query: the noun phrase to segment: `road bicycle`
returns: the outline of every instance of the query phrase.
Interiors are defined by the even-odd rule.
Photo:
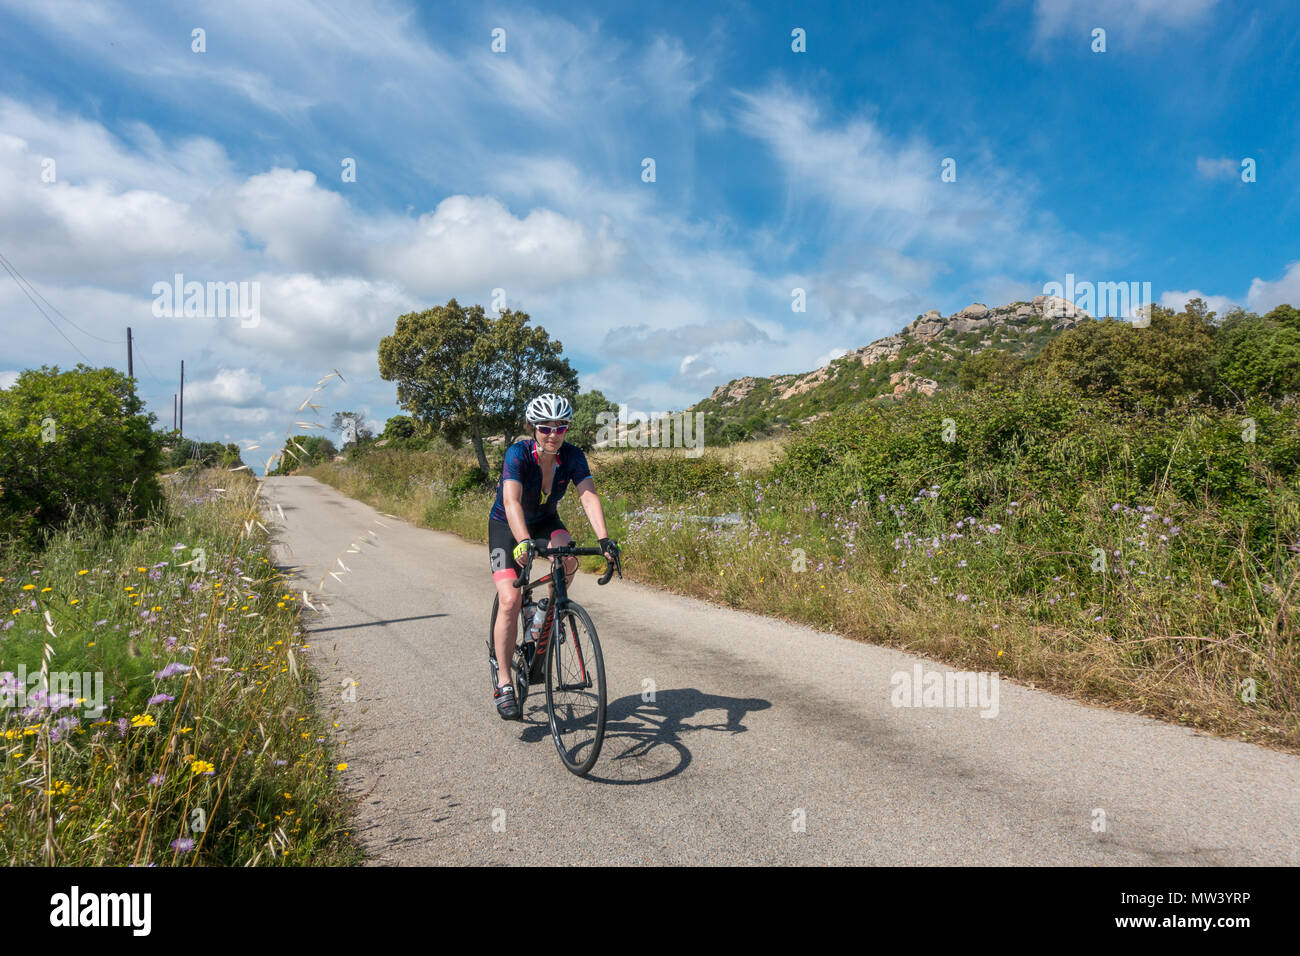
[[[579,548],[571,544],[552,548],[538,539],[513,587],[523,589],[524,601],[520,616],[523,632],[516,644],[512,667],[520,721],[523,716],[530,683],[545,682],[547,712],[551,733],[564,766],[576,775],[585,777],[597,760],[604,739],[607,702],[603,659],[596,630],[587,611],[568,598],[562,559],[567,556],[602,556],[600,548]],[[531,594],[544,585],[550,585],[544,621],[534,640],[527,640],[529,626],[538,607]],[[487,642],[493,689],[497,688],[499,666],[495,656],[494,633],[499,607],[499,595],[493,602]],[[551,558],[551,573],[529,584],[528,579],[534,556]],[[608,560],[605,572],[596,583],[605,586],[616,572],[621,580],[621,562],[617,556]]]

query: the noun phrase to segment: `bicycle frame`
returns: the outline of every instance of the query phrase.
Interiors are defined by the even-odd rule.
[[[525,602],[536,588],[549,583],[550,603],[547,610],[547,616],[537,637],[537,659],[545,660],[557,615],[568,607],[567,583],[562,560],[565,556],[603,555],[599,548],[578,548],[571,544],[557,547],[542,546],[535,549],[536,555],[551,558],[552,565],[550,573],[532,583],[527,580],[531,566],[531,557],[514,586],[522,589]],[[607,559],[607,571],[597,582],[600,586],[606,584],[616,570],[621,578],[621,564],[617,558],[613,561]],[[575,648],[584,685],[589,686],[590,682],[580,648],[575,641]]]

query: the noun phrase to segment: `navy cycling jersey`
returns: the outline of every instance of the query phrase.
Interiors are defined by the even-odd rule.
[[[496,499],[488,517],[493,520],[507,522],[503,499],[503,484],[505,480],[517,480],[523,485],[522,504],[526,523],[531,525],[540,520],[556,514],[556,506],[570,484],[576,485],[592,475],[582,449],[567,442],[563,442],[557,454],[556,466],[550,494],[542,502],[542,473],[539,461],[540,454],[534,439],[523,439],[510,446],[505,455],[502,477],[497,484]]]

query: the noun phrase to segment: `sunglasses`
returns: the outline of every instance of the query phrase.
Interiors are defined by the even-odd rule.
[[[555,426],[537,425],[536,427],[539,432],[544,435],[560,434],[561,435],[565,433],[569,426],[566,424]]]

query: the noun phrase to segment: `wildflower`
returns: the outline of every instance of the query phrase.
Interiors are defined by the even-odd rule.
[[[26,591],[35,589],[35,585],[31,584],[23,585],[22,590]]]
[[[162,784],[162,778],[160,774],[155,774],[150,777],[149,781],[148,781],[150,785],[158,786]]]
[[[172,848],[182,853],[189,852],[194,849],[195,841],[191,838],[179,838],[170,844]]]
[[[171,702],[176,699],[172,696],[164,693],[160,693],[151,697],[148,702],[150,706],[165,702]]]
[[[207,761],[195,759],[190,766],[192,774],[210,774],[215,772],[215,766]]]
[[[141,715],[134,715],[131,719],[131,724],[136,727],[150,727],[156,725],[156,720],[151,714],[143,714]]]
[[[166,678],[180,674],[184,674],[191,670],[191,666],[177,662],[171,662],[162,669],[156,676],[158,678]]]
[[[341,771],[348,769],[348,764],[344,762],[337,765],[336,770]]]

